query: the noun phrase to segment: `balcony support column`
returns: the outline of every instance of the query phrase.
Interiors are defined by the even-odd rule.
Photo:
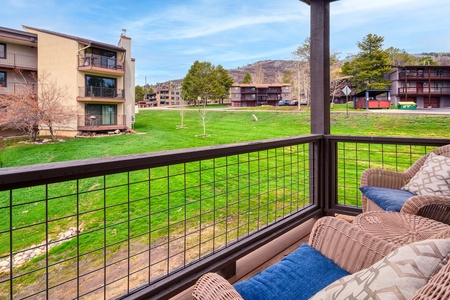
[[[329,12],[330,0],[310,0],[310,7],[311,12],[310,39],[311,40],[310,47],[311,51],[310,56],[311,84],[311,133],[316,134],[330,134],[330,14]]]
[[[336,0],[299,0],[310,5],[310,82],[311,110],[310,114],[311,118],[311,133],[314,134],[330,135],[330,2]],[[327,187],[336,185],[331,183],[337,179],[329,177],[332,173],[331,163],[335,154],[331,152],[325,139],[319,143],[312,144],[310,150],[310,166],[312,166],[313,178],[310,188],[313,192],[311,201],[325,212],[331,205],[331,199],[332,191]]]

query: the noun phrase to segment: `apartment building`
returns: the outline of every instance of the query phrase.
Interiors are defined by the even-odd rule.
[[[276,106],[279,100],[291,100],[291,84],[236,84],[236,83],[231,86],[230,91],[230,96],[231,106],[236,107],[253,107],[263,105],[267,105]]]
[[[450,107],[450,66],[398,66],[395,70],[388,74],[388,79],[391,80],[391,103],[396,105],[400,102],[408,101],[409,102],[415,102],[418,108],[433,108]]]
[[[0,27],[0,95],[13,94],[20,91],[22,89],[29,87],[36,88],[37,93],[36,78],[34,75],[38,71],[37,60],[37,35],[35,34],[3,27]],[[9,136],[17,134],[17,131],[5,128],[0,133],[3,136]]]
[[[154,93],[150,94],[146,94],[144,97],[148,107],[153,105],[160,106],[179,105],[183,104],[183,100],[181,96],[181,92],[182,90],[181,85],[169,84],[170,85],[163,84],[165,85],[160,85],[153,87]]]
[[[16,75],[14,70],[20,69],[28,73],[33,72],[39,76],[44,73],[59,86],[67,88],[67,102],[63,104],[77,112],[70,121],[62,127],[56,128],[58,135],[73,136],[81,131],[88,132],[96,132],[118,130],[125,130],[131,128],[135,113],[135,61],[131,55],[131,38],[127,37],[125,31],[122,32],[117,46],[92,40],[28,26],[23,26],[25,31],[21,31],[4,28],[0,28],[0,54],[0,73],[1,93],[13,93],[22,83],[21,78]],[[41,134],[46,134],[46,127],[41,127]]]

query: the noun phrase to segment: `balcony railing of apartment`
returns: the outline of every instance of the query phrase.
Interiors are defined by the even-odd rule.
[[[0,94],[12,94],[23,91],[26,91],[31,88],[35,94],[36,92],[37,94],[37,84],[30,84],[16,83],[8,82],[6,86],[4,87],[0,86]]]
[[[11,68],[23,69],[28,70],[37,70],[37,53],[35,56],[19,54],[7,52],[6,54],[6,58],[0,58],[0,67]]]
[[[187,288],[204,272],[225,269],[232,273],[238,259],[306,221],[324,214],[340,213],[355,214],[360,212],[359,178],[362,171],[372,166],[397,171],[405,170],[417,159],[437,146],[448,144],[450,140],[434,139],[421,139],[306,135],[302,136],[236,144],[40,165],[0,169],[0,298],[97,299],[125,298],[129,299],[168,298]]]
[[[433,70],[429,72],[428,71],[422,72],[400,72],[399,75],[399,79],[405,79],[405,77],[409,79],[418,79],[425,80],[423,79],[442,80],[450,80],[450,72],[446,71],[447,72],[437,72]]]
[[[77,121],[78,127],[95,127],[106,126],[121,125],[125,125],[126,116],[124,115],[111,115],[105,116],[93,114],[88,114],[84,115],[78,115],[77,117],[78,123]]]
[[[107,69],[112,70],[123,70],[124,68],[124,63],[118,60],[117,58],[94,54],[84,53],[86,54],[82,54],[78,55],[78,66],[81,67],[86,67],[90,68],[91,67]]]
[[[124,96],[124,90],[115,88],[99,87],[92,86],[88,86],[86,87],[79,87],[79,93],[80,97],[101,98],[123,98]]]
[[[405,87],[398,88],[398,94],[405,95],[403,94],[416,95],[430,95],[428,94],[435,95],[450,95],[450,86],[442,86],[436,87],[432,86],[432,87],[425,86],[423,87],[409,87],[405,88]]]

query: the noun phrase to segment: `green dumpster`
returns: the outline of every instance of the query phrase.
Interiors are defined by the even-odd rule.
[[[397,109],[408,110],[416,110],[417,106],[418,105],[414,102],[399,102],[397,106],[399,108]]]

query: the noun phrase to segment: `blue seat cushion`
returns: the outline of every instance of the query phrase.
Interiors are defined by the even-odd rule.
[[[242,297],[246,300],[251,300],[256,299],[260,300],[287,299],[295,299],[297,300],[308,299],[325,287],[336,280],[349,274],[349,273],[338,266],[329,259],[313,248],[306,244],[303,244],[293,252],[285,257],[279,262],[271,266],[247,280],[234,284],[235,288]]]
[[[372,201],[385,211],[392,211],[399,212],[407,199],[417,195],[405,190],[392,189],[372,186],[365,186],[359,188],[363,195]]]

